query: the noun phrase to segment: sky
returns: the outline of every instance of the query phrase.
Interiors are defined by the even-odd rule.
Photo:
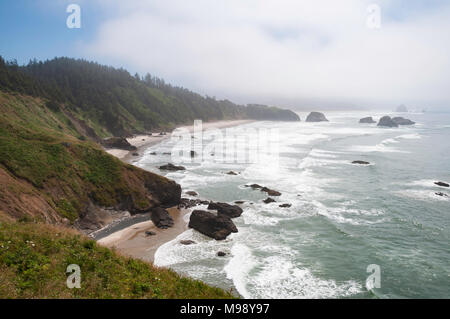
[[[222,99],[226,98],[239,103],[260,103],[300,109],[313,107],[321,109],[370,108],[391,108],[403,103],[413,108],[450,110],[450,0],[346,0],[342,1],[328,0],[105,0],[1,0],[0,5],[0,55],[7,59],[15,59],[22,64],[34,58],[44,60],[59,56],[81,58],[128,69],[131,73],[150,74],[164,78],[167,82]],[[68,4],[78,4],[81,9],[81,28],[68,29],[66,22],[69,15],[66,11]]]

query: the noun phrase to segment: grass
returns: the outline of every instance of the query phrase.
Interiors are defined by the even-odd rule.
[[[121,256],[109,249],[99,246],[93,241],[72,231],[48,225],[33,222],[27,219],[22,222],[14,222],[9,220],[0,213],[0,298],[181,298],[233,298],[232,294],[215,287],[211,287],[199,281],[183,277],[170,270],[157,268],[145,262]],[[69,289],[66,284],[67,276],[66,272],[67,266],[73,264],[79,265],[81,270],[81,289]]]

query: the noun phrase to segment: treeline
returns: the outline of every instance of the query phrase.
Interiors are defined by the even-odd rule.
[[[0,57],[0,89],[44,98],[48,100],[53,110],[61,106],[83,119],[87,119],[97,125],[106,129],[111,135],[128,135],[189,122],[199,118],[206,121],[229,119],[288,120],[294,121],[298,120],[298,116],[290,111],[277,108],[258,105],[252,105],[244,106],[235,104],[227,100],[216,100],[215,98],[205,97],[184,88],[176,87],[166,83],[161,79],[148,74],[142,77],[137,74],[133,76],[127,71],[84,60],[78,60],[67,58],[57,58],[43,62],[34,60],[25,66],[19,66],[16,61],[6,61]]]

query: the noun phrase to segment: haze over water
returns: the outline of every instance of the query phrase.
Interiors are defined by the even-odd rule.
[[[449,262],[450,258],[450,197],[436,195],[439,191],[450,196],[450,189],[436,186],[436,181],[450,182],[450,114],[402,114],[418,123],[412,127],[380,128],[373,124],[358,124],[360,118],[372,115],[377,120],[382,114],[332,112],[326,115],[330,123],[304,123],[305,114],[301,114],[302,122],[256,122],[239,127],[277,129],[279,134],[278,156],[258,163],[219,163],[213,156],[207,157],[200,163],[189,163],[188,157],[180,163],[186,167],[186,171],[166,173],[157,170],[158,165],[171,161],[171,156],[161,154],[172,150],[175,141],[168,140],[146,150],[145,155],[135,164],[143,168],[163,174],[181,184],[183,191],[193,190],[199,193],[199,198],[232,203],[237,200],[245,200],[243,216],[233,220],[240,231],[223,241],[216,241],[190,229],[176,239],[161,246],[155,256],[155,265],[167,266],[179,272],[228,289],[233,288],[246,298],[309,298],[346,297],[415,298],[448,297],[450,284]],[[367,267],[372,264],[379,265],[381,270],[381,287],[368,292],[366,288]],[[264,204],[267,194],[244,186],[253,182],[282,192],[276,203]],[[179,243],[180,239],[193,239],[197,244],[186,246]],[[356,159],[372,163],[367,166],[350,164]],[[215,256],[219,250],[231,253],[225,257]],[[241,173],[236,176],[224,174],[231,170]],[[282,203],[292,204],[291,208],[279,208]],[[224,135],[225,140],[237,137]],[[204,205],[195,209],[207,209]]]

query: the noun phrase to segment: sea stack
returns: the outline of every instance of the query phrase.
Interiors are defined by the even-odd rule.
[[[364,124],[373,124],[377,122],[375,121],[374,121],[372,117],[368,117],[360,119],[359,123]]]
[[[378,126],[385,127],[398,127],[398,124],[391,119],[391,117],[387,116],[385,116],[381,118],[378,124]]]
[[[413,125],[416,123],[408,119],[406,119],[402,117],[395,117],[391,119],[396,123],[396,124],[404,126],[405,125]]]
[[[306,119],[306,122],[328,122],[328,121],[324,114],[319,112],[311,112]]]

